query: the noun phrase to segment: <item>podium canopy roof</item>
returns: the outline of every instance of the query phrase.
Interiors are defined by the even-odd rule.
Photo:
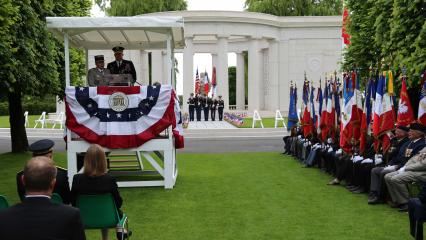
[[[48,29],[58,37],[63,39],[65,33],[68,33],[71,46],[94,50],[97,49],[111,49],[115,46],[121,46],[128,50],[133,49],[166,49],[167,36],[171,35],[174,48],[184,48],[184,41],[183,18],[178,16],[136,16],[134,17],[102,17],[98,18],[92,17],[47,17],[46,20]]]

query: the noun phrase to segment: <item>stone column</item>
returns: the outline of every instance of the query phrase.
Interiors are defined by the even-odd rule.
[[[162,51],[162,60],[163,64],[162,69],[162,78],[163,76],[161,83],[164,84],[169,84],[168,81],[167,77],[168,77],[169,72],[167,71],[169,71],[167,62],[170,61],[167,57],[167,53],[166,51]]]
[[[139,81],[142,85],[148,85],[149,83],[149,65],[148,52],[143,50],[140,51],[141,57],[141,75],[142,76],[138,77]]]
[[[290,80],[294,81],[298,79],[289,79],[290,77],[289,70],[290,72],[289,66],[290,62],[289,55],[289,38],[282,38],[279,43],[279,64],[278,62],[279,68],[279,88],[278,86],[279,92],[279,108],[284,110],[284,115],[288,115],[289,98]],[[299,84],[297,85],[299,93],[299,96],[301,96],[300,93],[303,87],[303,86]],[[299,99],[297,109],[300,105],[301,101]],[[299,79],[303,79],[302,75]]]
[[[216,69],[217,77],[217,95],[222,95],[222,99],[224,100],[224,111],[229,110],[229,96],[228,69],[228,44],[227,40],[228,36],[222,35],[218,35],[217,38],[218,38],[217,47],[217,65]]]
[[[186,37],[185,39],[185,43],[186,45],[183,52],[183,107],[182,112],[188,112],[187,98],[188,99],[190,95],[190,93],[194,93],[194,78],[195,74],[193,71],[193,56],[194,52],[193,47],[193,37]]]
[[[260,73],[261,75],[260,69],[263,69],[260,67],[261,59],[262,55],[260,54],[259,43],[259,38],[252,38],[249,43],[248,58],[248,110],[251,111],[255,110],[259,110],[260,104],[260,99],[261,95],[260,88]]]
[[[278,86],[279,82],[278,55],[278,42],[274,40],[269,41],[268,62],[269,82],[269,86],[265,86],[265,88],[267,88],[269,94],[267,97],[265,106],[266,110],[274,111],[280,109],[279,106],[279,90]]]
[[[151,52],[151,56],[152,62],[151,60],[152,65],[151,70],[152,79],[152,83],[158,82],[162,83],[163,81],[163,67],[164,63],[163,62],[162,51],[160,50],[154,50]]]
[[[245,85],[244,70],[245,72],[244,63],[244,56],[242,52],[237,52],[236,54],[237,58],[236,67],[236,109],[239,110],[245,110]]]

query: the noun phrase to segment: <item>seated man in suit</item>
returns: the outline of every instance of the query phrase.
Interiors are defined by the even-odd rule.
[[[11,207],[0,212],[0,239],[15,239],[19,240],[32,239],[47,239],[70,240],[85,240],[85,234],[79,210],[72,207],[61,204],[56,204],[50,201],[51,196],[55,185],[57,168],[54,165],[52,160],[44,156],[38,156],[31,159],[26,164],[22,178],[26,191],[26,195],[23,202]]]
[[[385,175],[385,179],[387,187],[395,207],[399,207],[399,211],[408,211],[408,206],[409,194],[407,184],[414,182],[426,182],[426,147],[425,147],[415,155],[408,160],[406,164],[397,171],[389,173]],[[410,125],[409,135],[418,134],[423,136],[416,141],[425,141],[424,135],[426,132],[426,126],[416,123]],[[408,152],[412,151],[410,146],[406,149],[406,154],[410,154]]]
[[[56,182],[53,192],[59,194],[62,199],[64,204],[69,204],[70,202],[69,198],[70,194],[70,191],[68,179],[67,170],[60,167],[56,167],[57,169]],[[35,142],[29,146],[29,150],[33,152],[32,153],[33,157],[40,156],[44,156],[52,160],[53,160],[53,150],[54,142],[48,139],[44,139]],[[22,180],[23,171],[18,172],[16,177],[17,185],[17,192],[22,202],[25,198],[25,189]]]

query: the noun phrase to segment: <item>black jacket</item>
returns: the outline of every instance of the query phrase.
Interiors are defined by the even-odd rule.
[[[121,207],[123,201],[118,191],[118,187],[115,178],[108,174],[96,177],[91,177],[84,174],[76,174],[73,179],[73,183],[71,191],[71,195],[70,197],[72,206],[73,205],[74,207],[76,203],[76,199],[79,194],[100,194],[111,193],[114,199],[117,208]]]
[[[53,192],[58,194],[60,195],[62,199],[64,204],[69,204],[70,202],[70,197],[69,199],[70,191],[68,179],[67,170],[63,169],[64,168],[57,167],[57,169],[56,184]],[[17,187],[17,191],[21,201],[25,200],[25,188],[21,180],[22,174],[23,176],[23,171],[21,171],[17,173],[16,177]]]
[[[137,80],[136,75],[136,71],[133,63],[132,62],[132,61],[125,60],[123,59],[119,68],[116,61],[115,61],[108,63],[107,68],[108,69],[110,70],[111,74],[131,74],[133,79],[133,83]]]
[[[23,202],[2,211],[0,211],[0,239],[29,240],[85,240],[85,234],[79,210],[75,208],[61,204],[55,204],[45,197],[32,197],[30,198],[25,198]]]
[[[400,148],[396,157],[392,158],[388,164],[389,165],[397,165],[401,168],[411,157],[415,155],[422,149],[426,146],[425,140],[424,138],[420,138],[415,143],[410,140],[404,143]]]

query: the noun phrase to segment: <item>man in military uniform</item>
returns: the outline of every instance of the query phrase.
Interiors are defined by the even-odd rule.
[[[136,77],[136,71],[132,61],[126,60],[123,59],[123,54],[124,48],[120,46],[117,46],[112,49],[114,51],[115,61],[108,63],[107,68],[110,70],[111,74],[131,74],[132,78],[132,83],[135,83],[137,78]]]
[[[203,96],[203,102],[202,107],[203,105],[204,119],[206,121],[208,121],[209,115],[209,107],[210,109],[209,103],[209,99],[207,95],[205,93]]]
[[[189,111],[190,121],[194,121],[194,112],[195,104],[194,93],[191,93],[189,98],[187,102],[187,103],[189,107]]]
[[[217,99],[210,99],[211,101],[211,105],[210,109],[211,115],[211,120],[214,121],[215,121],[216,111],[216,110],[218,103]]]
[[[110,74],[110,70],[105,68],[104,67],[104,56],[102,55],[96,55],[98,56],[94,56],[95,60],[95,63],[96,67],[89,70],[87,76],[87,82],[88,86],[94,87],[97,86],[107,86],[108,82],[104,79],[104,75],[109,74]]]
[[[400,211],[408,211],[408,206],[409,194],[407,185],[412,182],[426,182],[426,153],[425,140],[424,136],[426,132],[426,126],[418,123],[414,123],[410,125],[409,138],[413,139],[407,147],[405,152],[405,156],[412,156],[405,164],[396,171],[389,173],[385,175],[385,179],[388,190],[394,205],[399,208]],[[413,154],[419,143],[424,147],[416,154]]]
[[[219,121],[222,121],[223,117],[224,101],[223,99],[222,101],[222,96],[220,95],[217,97],[219,98],[218,101],[218,113]]]
[[[197,121],[201,121],[201,110],[202,98],[198,93],[195,97],[195,103],[194,107],[195,105],[196,115]]]
[[[396,170],[396,166],[403,164],[412,156],[413,152],[406,157],[405,153],[407,148],[411,141],[409,140],[408,135],[409,128],[404,126],[398,126],[395,131],[395,137],[391,141],[391,146],[388,152],[389,160],[386,166],[380,166],[376,167],[371,170],[370,183],[370,193],[368,201],[368,204],[377,204],[383,202],[384,188],[383,184],[384,176],[388,173],[392,172]],[[418,152],[422,148],[421,144],[415,149],[414,154]]]
[[[62,199],[64,204],[69,204],[70,202],[69,196],[70,192],[68,179],[67,170],[60,167],[56,166],[57,169],[56,182],[53,192],[59,194]],[[53,150],[54,142],[48,139],[44,139],[35,142],[29,146],[29,150],[32,151],[33,157],[40,156],[45,156],[53,160]],[[18,172],[16,177],[18,194],[21,200],[25,199],[25,188],[22,179],[23,171]]]

